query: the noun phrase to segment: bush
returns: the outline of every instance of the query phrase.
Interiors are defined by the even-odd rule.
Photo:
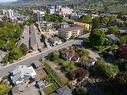
[[[106,78],[113,77],[119,72],[118,66],[112,65],[108,63],[107,63],[101,59],[102,60],[98,60],[95,65],[95,68],[98,73],[102,75],[104,75],[102,76]]]

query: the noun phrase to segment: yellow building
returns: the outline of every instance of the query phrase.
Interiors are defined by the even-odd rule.
[[[85,31],[91,31],[92,25],[85,23],[78,22],[74,22],[75,25],[78,25],[84,27]]]
[[[67,40],[68,39],[76,37],[82,34],[84,30],[84,28],[79,26],[72,26],[74,27],[63,28],[59,29],[58,32],[58,36]]]

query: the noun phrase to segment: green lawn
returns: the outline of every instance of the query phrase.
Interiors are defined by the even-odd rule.
[[[50,74],[52,77],[60,87],[63,87],[67,82],[67,80],[63,80],[63,78],[61,81],[61,77],[59,77],[57,73],[46,63],[44,63],[44,65],[49,75]]]
[[[58,89],[57,83],[56,85],[55,83],[51,85],[43,89],[43,90],[45,94],[46,95],[48,95],[53,92],[57,89]]]

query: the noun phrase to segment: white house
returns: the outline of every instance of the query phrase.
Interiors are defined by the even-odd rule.
[[[30,80],[30,79],[34,79],[36,75],[36,73],[32,66],[28,67],[24,65],[21,65],[16,68],[16,69],[11,72],[12,74],[10,77],[13,83],[15,84],[19,84]]]

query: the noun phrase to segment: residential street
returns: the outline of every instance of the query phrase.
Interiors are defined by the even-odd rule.
[[[36,60],[42,59],[48,55],[50,53],[54,51],[56,51],[63,48],[66,48],[75,44],[75,45],[79,44],[78,45],[82,43],[82,40],[70,40],[60,45],[54,47],[41,52],[34,55],[30,57],[26,58],[22,60],[20,60],[17,62],[13,63],[1,68],[0,71],[0,77],[3,77],[8,75],[9,73],[10,72],[15,69],[18,65],[28,65],[29,67],[30,63],[31,65],[33,61],[34,62]],[[88,37],[88,34],[85,34],[84,37]]]

